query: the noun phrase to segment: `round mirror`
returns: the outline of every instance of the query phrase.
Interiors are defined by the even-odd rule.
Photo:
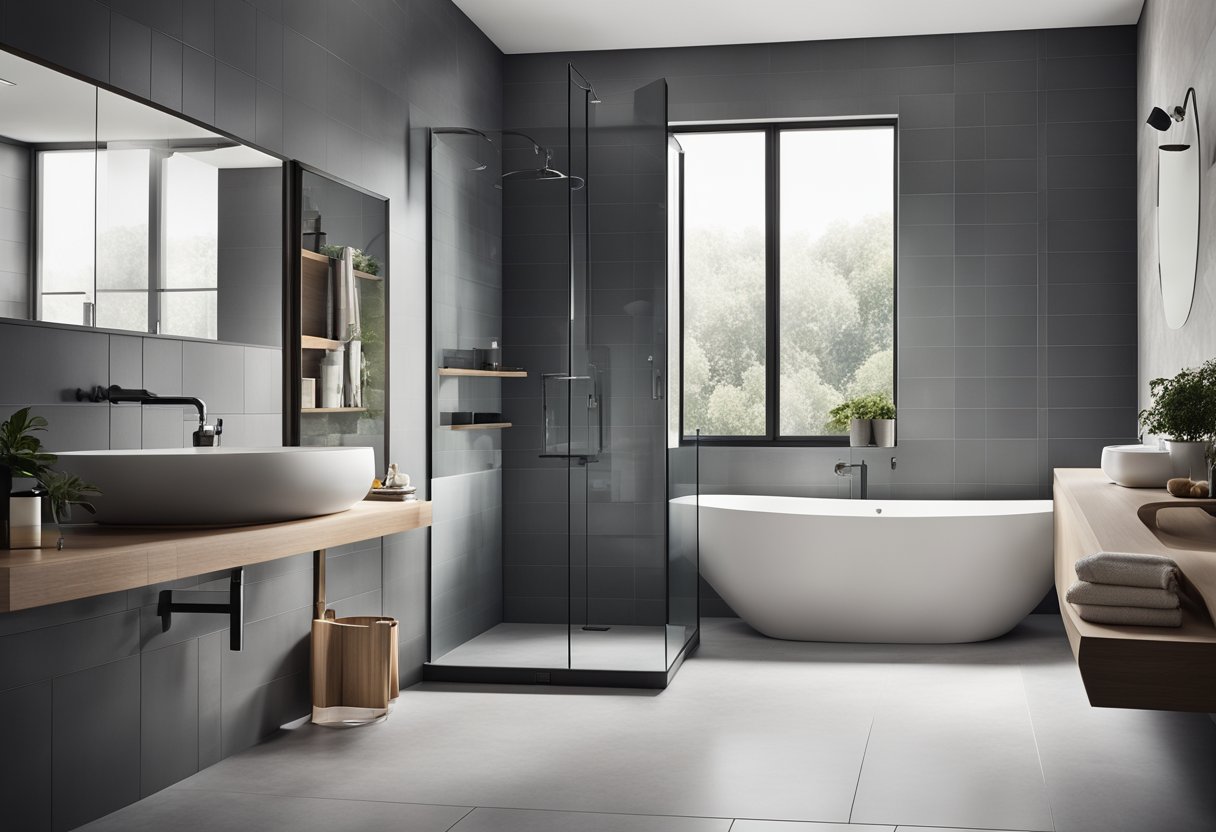
[[[1197,270],[1200,200],[1200,144],[1197,105],[1192,95],[1190,108],[1184,121],[1172,129],[1181,134],[1168,136],[1158,149],[1159,170],[1157,212],[1158,252],[1161,294],[1166,322],[1171,329],[1179,329],[1187,322],[1192,304]]]

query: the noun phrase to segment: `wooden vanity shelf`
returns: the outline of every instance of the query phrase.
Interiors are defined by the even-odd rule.
[[[1216,713],[1216,631],[1211,612],[1216,606],[1216,516],[1216,501],[1173,498],[1162,489],[1132,489],[1114,485],[1098,469],[1055,469],[1054,478],[1055,583],[1065,628],[1092,706]],[[1076,560],[1099,551],[1132,552],[1168,556],[1177,562],[1185,578],[1183,588],[1192,603],[1184,603],[1182,627],[1172,628],[1101,625],[1083,621],[1063,596],[1075,579]]]
[[[440,367],[437,374],[446,377],[474,377],[497,378],[528,378],[528,372],[523,370],[508,370],[498,371]]]
[[[148,586],[159,583],[253,564],[430,526],[433,506],[429,501],[387,502],[362,501],[346,511],[331,515],[270,524],[222,528],[122,527],[83,526],[65,529],[66,547],[61,549],[0,550],[0,613]],[[52,526],[42,532],[45,542],[58,539]]]
[[[505,429],[513,427],[513,424],[508,422],[496,423],[467,424],[457,425],[441,425],[440,428],[458,431],[477,430]]]

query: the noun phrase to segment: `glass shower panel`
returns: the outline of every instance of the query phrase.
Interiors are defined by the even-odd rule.
[[[585,79],[571,71],[571,173],[585,178],[586,187],[572,192],[572,278],[571,375],[587,377],[589,405],[571,398],[572,424],[588,413],[587,432],[602,432],[601,452],[586,459],[585,478],[571,477],[571,668],[662,672],[667,669],[667,405],[665,375],[667,348],[667,90],[663,80],[638,89],[594,94]],[[584,112],[586,120],[585,169],[575,153]],[[586,521],[581,541],[578,521]]]

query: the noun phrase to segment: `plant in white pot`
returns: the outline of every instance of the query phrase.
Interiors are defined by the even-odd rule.
[[[857,403],[858,414],[870,419],[874,445],[878,447],[895,447],[895,429],[896,409],[894,404],[888,395],[883,392],[862,397]]]
[[[872,443],[880,447],[894,447],[894,431],[895,407],[886,393],[871,393],[848,399],[830,411],[828,428],[835,432],[843,432],[847,429],[852,447],[868,446]]]
[[[1151,405],[1139,414],[1140,423],[1148,434],[1166,438],[1176,475],[1189,477],[1194,480],[1208,480],[1209,466],[1205,457],[1208,443],[1216,434],[1216,360],[1210,360],[1198,368],[1187,368],[1170,378],[1158,378],[1150,381]]]
[[[859,411],[859,403],[863,397],[857,397],[843,402],[829,411],[829,420],[827,424],[829,431],[836,433],[848,432],[851,447],[862,447],[870,445],[871,435],[871,423],[868,417],[862,415]]]

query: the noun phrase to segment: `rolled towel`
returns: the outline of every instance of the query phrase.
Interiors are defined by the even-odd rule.
[[[1156,588],[1091,583],[1086,581],[1077,581],[1066,591],[1066,599],[1069,603],[1090,605],[1138,607],[1156,609],[1174,609],[1180,606],[1179,596],[1176,591]]]
[[[1110,606],[1083,604],[1074,604],[1081,618],[1092,623],[1115,625],[1170,627],[1180,627],[1182,620],[1182,609],[1154,609],[1126,606]]]
[[[1161,556],[1126,553],[1101,552],[1079,559],[1075,565],[1077,577],[1083,581],[1100,584],[1110,584],[1132,587],[1143,587],[1177,591],[1179,572],[1177,564],[1171,559]]]

